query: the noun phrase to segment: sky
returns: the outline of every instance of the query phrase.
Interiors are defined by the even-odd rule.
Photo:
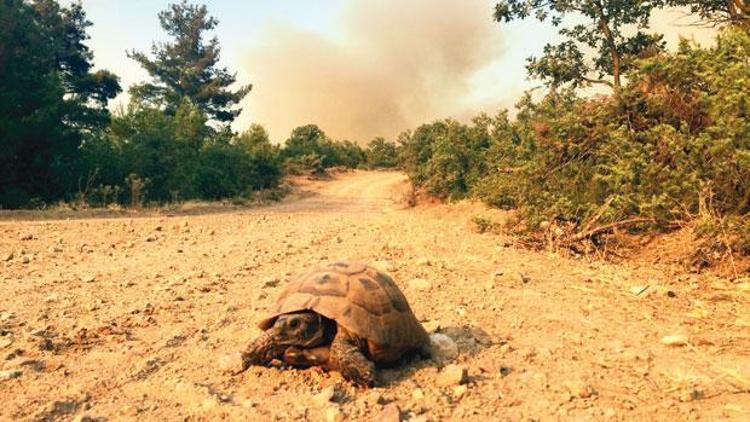
[[[554,27],[531,20],[500,25],[492,21],[493,0],[207,0],[205,4],[220,23],[213,35],[217,36],[222,47],[221,64],[237,74],[238,83],[253,83],[253,88],[242,104],[243,112],[232,126],[240,132],[254,122],[265,126],[274,142],[282,143],[294,127],[310,123],[318,124],[330,137],[364,143],[379,135],[392,140],[402,131],[438,119],[450,117],[466,120],[480,112],[494,114],[504,108],[512,108],[524,91],[541,84],[526,78],[525,58],[540,53],[544,45],[558,39]],[[123,89],[148,79],[147,73],[125,55],[130,50],[149,52],[154,41],[167,41],[156,16],[170,1],[164,0],[82,0],[83,6],[92,25],[88,45],[93,50],[95,67],[111,70],[120,76]],[[678,10],[660,12],[653,20],[653,27],[666,35],[669,45],[674,46],[681,35],[705,43],[711,39],[711,31],[690,26],[691,18]],[[112,108],[128,102],[127,92],[113,101]]]

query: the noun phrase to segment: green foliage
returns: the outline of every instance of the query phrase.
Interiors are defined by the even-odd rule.
[[[396,144],[391,142],[387,142],[383,137],[378,137],[369,142],[366,152],[366,163],[371,168],[392,168],[398,166],[398,150]]]
[[[273,188],[278,184],[281,174],[278,148],[272,146],[264,129],[255,124],[246,132],[234,139],[228,132],[215,133],[206,126],[206,118],[198,107],[185,98],[173,116],[158,108],[132,105],[128,111],[114,118],[110,129],[104,137],[90,139],[84,145],[83,151],[87,161],[90,174],[95,174],[99,187],[119,187],[120,201],[124,203],[134,203],[142,201],[162,202],[192,199],[218,199],[244,195],[254,190]],[[145,181],[142,191],[142,198],[134,198],[130,181],[134,178]]]
[[[0,207],[12,208],[24,206],[32,202],[58,200],[73,191],[82,177],[78,149],[83,136],[106,125],[110,116],[105,106],[120,90],[117,78],[107,71],[91,72],[92,53],[83,43],[87,38],[86,30],[89,24],[80,5],[74,4],[65,8],[50,0],[37,0],[30,2],[19,0],[0,1],[0,169]]]
[[[723,32],[714,48],[702,49],[684,40],[676,53],[659,55],[639,61],[617,100],[611,97],[580,98],[573,89],[553,91],[537,102],[528,95],[519,102],[517,119],[511,123],[504,113],[492,118],[482,116],[469,126],[450,121],[437,122],[403,134],[401,160],[415,185],[438,197],[458,198],[471,194],[494,206],[518,208],[529,230],[544,222],[553,222],[580,231],[591,227],[626,221],[647,221],[649,226],[666,228],[705,215],[703,202],[709,201],[714,228],[701,231],[716,236],[720,227],[734,249],[746,254],[750,228],[744,221],[750,221],[750,122],[748,115],[750,96],[750,35],[740,30]]]
[[[416,186],[424,189],[429,193],[440,198],[461,199],[468,195],[471,186],[476,183],[485,171],[485,161],[484,156],[490,145],[491,120],[484,116],[479,116],[470,127],[450,119],[420,126],[413,132],[402,133],[399,138],[401,152],[400,161]]]
[[[321,172],[328,168],[336,166],[342,166],[355,169],[365,162],[367,153],[358,145],[349,141],[335,141],[329,138],[317,125],[310,124],[295,128],[285,143],[284,147],[281,151],[281,155],[287,163],[286,167],[293,172],[298,172],[302,169],[306,169]]]
[[[142,52],[132,51],[127,54],[139,63],[153,78],[153,82],[137,85],[131,89],[131,94],[136,100],[165,108],[169,113],[173,113],[180,105],[185,96],[209,118],[223,124],[230,124],[242,111],[234,108],[251,90],[251,85],[240,87],[235,91],[228,88],[236,82],[236,75],[231,73],[225,68],[217,67],[220,53],[220,49],[217,38],[204,39],[204,33],[213,30],[219,22],[209,15],[205,5],[192,5],[184,0],[180,3],[170,4],[167,9],[159,13],[159,19],[162,27],[174,40],[169,43],[154,44],[152,48],[153,60]]]
[[[570,0],[560,1],[538,0],[504,0],[496,4],[494,17],[497,22],[507,22],[532,16],[541,21],[550,20],[555,27],[561,26],[567,19],[574,22],[586,21],[561,28],[558,32],[566,39],[558,45],[545,45],[543,57],[529,57],[527,69],[530,75],[541,79],[554,88],[568,84],[574,87],[589,85],[593,83],[609,85],[617,92],[622,84],[621,76],[633,68],[636,59],[656,54],[665,48],[661,35],[648,34],[642,31],[647,29],[652,10],[663,6],[664,1],[622,0]],[[593,60],[587,60],[584,51],[594,51]]]

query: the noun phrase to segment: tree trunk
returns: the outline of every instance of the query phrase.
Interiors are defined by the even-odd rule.
[[[750,5],[747,4],[745,0],[728,0],[727,9],[732,24],[746,30],[750,30]]]
[[[617,46],[610,28],[608,19],[604,12],[601,2],[595,2],[595,6],[599,15],[599,26],[605,37],[606,43],[611,55],[613,71],[612,75],[613,77],[613,84],[612,86],[616,97],[619,97],[621,85],[621,58],[617,48]]]

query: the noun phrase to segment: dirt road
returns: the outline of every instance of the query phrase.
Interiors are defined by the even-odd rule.
[[[77,418],[164,420],[189,419],[309,420],[378,419],[384,416],[384,404],[397,403],[405,420],[635,419],[750,419],[750,285],[683,273],[675,269],[634,264],[627,266],[577,260],[515,248],[509,238],[472,232],[470,219],[478,214],[495,215],[475,204],[433,205],[404,210],[400,205],[406,179],[399,173],[356,173],[301,187],[303,193],[273,206],[189,215],[182,214],[57,220],[0,215],[0,420],[68,420]],[[353,389],[337,375],[313,371],[254,368],[238,376],[225,375],[217,368],[221,355],[238,350],[259,333],[254,324],[263,316],[291,275],[312,263],[351,257],[376,263],[397,278],[418,317],[459,343],[458,363],[468,369],[469,381],[465,386],[438,387],[439,365],[428,360],[379,373],[381,387],[369,391]],[[340,390],[332,403],[315,395],[332,384]]]

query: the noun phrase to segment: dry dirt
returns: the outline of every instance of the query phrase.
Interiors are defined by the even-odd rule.
[[[470,220],[478,214],[495,215],[475,204],[431,205],[405,209],[400,205],[407,185],[400,173],[362,172],[299,186],[301,193],[273,206],[211,210],[198,214],[132,213],[127,216],[85,216],[57,220],[54,213],[0,214],[0,420],[124,420],[214,420],[330,420],[399,417],[412,420],[507,420],[592,419],[633,420],[750,419],[750,283],[684,273],[675,268],[578,260],[513,247],[512,238],[473,232]],[[440,365],[427,359],[380,372],[380,387],[369,391],[350,387],[334,372],[254,368],[234,377],[218,370],[220,356],[240,349],[260,332],[254,325],[267,311],[287,280],[300,270],[319,262],[351,257],[372,262],[393,274],[419,318],[456,340],[461,351],[456,363],[469,370],[466,385],[438,387]],[[333,385],[337,392],[330,402],[315,395]]]

